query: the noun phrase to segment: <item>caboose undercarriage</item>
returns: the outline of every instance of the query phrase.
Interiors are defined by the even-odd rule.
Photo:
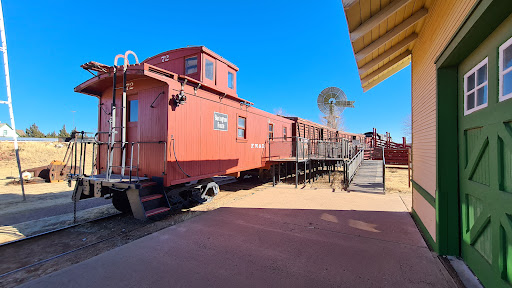
[[[126,213],[132,213],[135,218],[142,220],[153,218],[183,209],[189,208],[208,201],[218,194],[219,188],[212,178],[195,181],[189,183],[167,187],[163,187],[163,179],[159,177],[145,177],[135,178],[130,180],[128,176],[123,176],[119,174],[112,174],[109,181],[106,174],[90,176],[82,175],[77,175],[74,180],[76,181],[73,193],[73,200],[78,201],[84,199],[95,197],[103,197],[107,199],[111,198],[114,206],[117,210]]]

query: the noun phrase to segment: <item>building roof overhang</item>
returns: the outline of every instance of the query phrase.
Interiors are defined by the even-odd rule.
[[[433,0],[342,0],[350,37],[363,91],[367,91],[410,64],[411,60],[411,51],[422,28],[425,17]]]

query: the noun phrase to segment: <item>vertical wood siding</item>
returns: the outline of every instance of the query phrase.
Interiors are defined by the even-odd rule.
[[[436,187],[436,80],[436,68],[435,61],[463,21],[477,0],[437,0],[432,3],[420,34],[412,51],[412,131],[413,145],[412,149],[413,161],[413,179],[429,193],[435,197]],[[413,193],[413,207],[435,240],[435,215],[435,210],[423,199],[419,193]]]

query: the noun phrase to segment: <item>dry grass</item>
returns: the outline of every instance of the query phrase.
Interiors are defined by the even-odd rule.
[[[412,188],[408,184],[408,171],[407,166],[386,166],[386,176],[385,183],[386,193],[389,194],[398,193],[404,204],[410,212],[412,208]]]
[[[52,205],[71,202],[71,190],[73,189],[68,187],[65,182],[55,183],[29,184],[25,186],[25,192],[27,197],[27,201],[22,202],[21,193],[21,189],[19,185],[8,185],[13,179],[19,177],[14,148],[12,142],[0,142],[0,215],[6,213],[12,213],[18,211],[50,206]],[[56,160],[62,161],[65,155],[67,147],[67,143],[52,142],[19,142],[19,151],[22,170],[49,165],[51,161]],[[86,169],[90,171],[92,164],[92,145],[88,145],[86,161]]]
[[[337,168],[336,171],[331,171],[330,182],[329,181],[329,173],[326,171],[319,173],[317,178],[313,182],[313,178],[308,186],[311,188],[321,189],[326,188],[331,189],[334,191],[344,191],[343,177],[343,172],[341,168]]]
[[[408,170],[401,167],[392,166],[390,167],[386,167],[386,180],[385,178],[386,192],[389,193],[406,193],[410,194],[412,190],[411,189],[408,184]]]
[[[51,142],[19,142],[19,151],[22,170],[36,167],[49,165],[51,161],[56,160],[62,161],[65,155],[67,148],[67,143]],[[0,142],[0,180],[4,180],[8,177],[19,177],[13,143],[11,142]],[[92,146],[90,143],[87,148],[88,153],[88,157],[86,157],[86,169],[90,170],[92,163],[92,156],[91,152]]]

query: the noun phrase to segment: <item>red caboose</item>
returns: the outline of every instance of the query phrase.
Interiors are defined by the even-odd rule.
[[[253,107],[253,103],[238,97],[236,90],[236,79],[237,67],[204,46],[170,50],[131,65],[126,62],[130,53],[116,56],[116,60],[124,58],[125,66],[109,66],[93,62],[82,65],[84,69],[97,72],[97,75],[76,87],[76,92],[94,96],[99,99],[98,133],[95,138],[99,146],[96,162],[97,175],[71,175],[77,181],[74,196],[76,200],[91,197],[112,196],[114,205],[120,210],[133,212],[135,217],[142,219],[168,211],[173,207],[182,207],[192,201],[202,201],[216,194],[218,188],[211,178],[218,175],[237,174],[247,170],[268,168],[269,164],[266,151],[269,139],[286,136],[283,131],[292,131],[292,121]]]

